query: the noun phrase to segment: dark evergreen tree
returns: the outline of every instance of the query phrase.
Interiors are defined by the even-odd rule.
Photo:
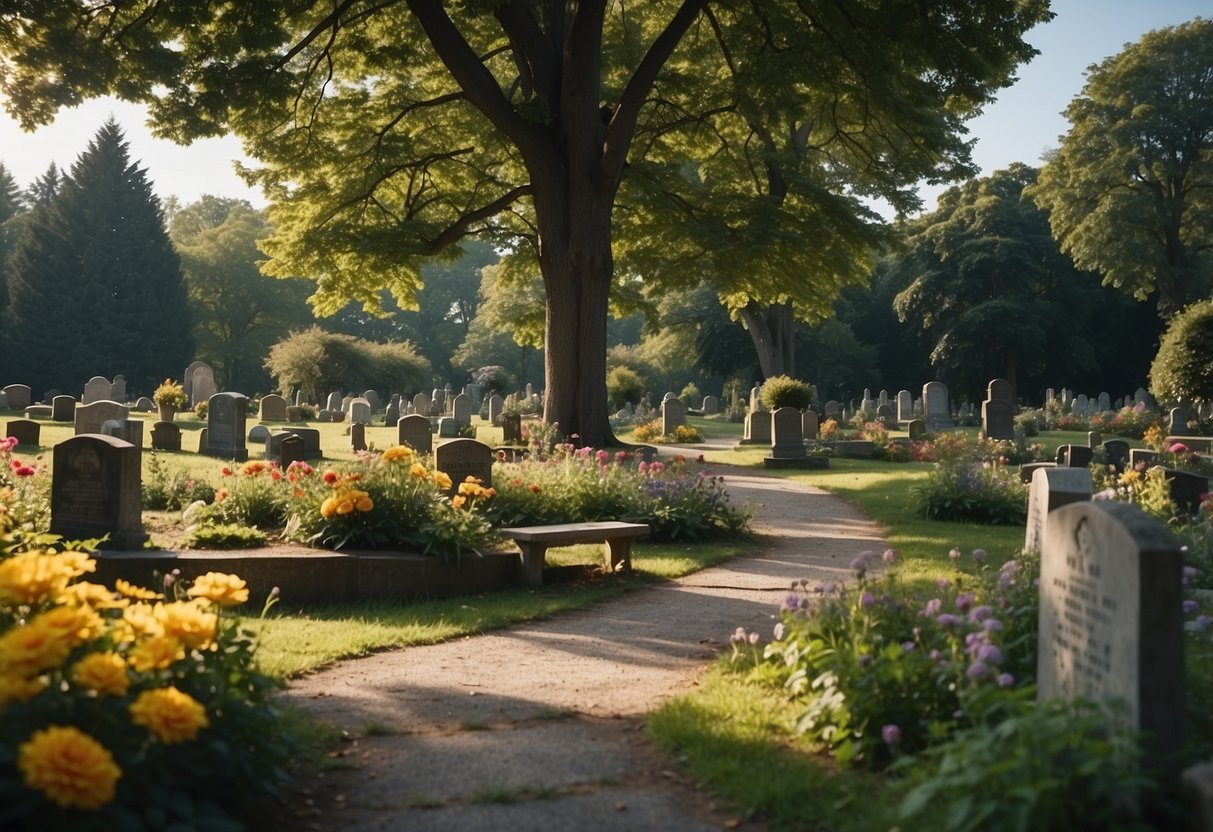
[[[21,191],[16,181],[4,164],[0,161],[0,315],[7,305],[8,299],[7,285],[5,275],[7,260],[12,248],[16,225],[12,221],[18,216],[22,209]]]
[[[179,260],[169,241],[161,208],[142,169],[131,161],[121,129],[111,119],[99,131],[48,202],[36,199],[10,259],[8,326],[13,375],[40,393],[52,387],[76,391],[90,376],[124,374],[132,391],[148,391],[163,378],[179,373],[193,355],[190,320]]]
[[[24,202],[27,208],[48,207],[53,202],[63,184],[64,178],[56,164],[52,161],[44,174],[36,178],[26,191],[24,197]]]

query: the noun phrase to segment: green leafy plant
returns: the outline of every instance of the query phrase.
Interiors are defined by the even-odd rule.
[[[190,527],[183,541],[184,548],[199,549],[241,549],[262,547],[267,543],[268,537],[264,531],[244,525],[221,523],[205,523]]]
[[[761,388],[760,399],[764,408],[772,411],[781,407],[792,407],[803,410],[815,399],[816,392],[812,385],[785,375],[777,375],[769,378],[764,381]]]
[[[1172,401],[1213,398],[1213,299],[1192,303],[1172,318],[1160,342],[1159,349],[1150,370],[1150,390],[1159,401]]]
[[[152,450],[148,455],[147,470],[141,481],[141,495],[143,508],[149,510],[181,510],[192,503],[200,500],[209,502],[214,499],[216,489],[207,482],[193,476],[186,470],[178,468],[171,471],[161,455]]]
[[[645,385],[643,380],[637,372],[629,367],[621,365],[613,368],[608,372],[606,380],[608,395],[612,408],[619,409],[629,403],[638,404],[645,392]]]
[[[942,458],[928,476],[927,483],[914,487],[920,515],[936,520],[979,522],[1001,525],[1013,525],[1023,523],[1026,519],[1027,490],[1015,469],[1002,463],[982,460],[979,452],[970,450],[958,458]],[[944,453],[937,442],[937,453]]]

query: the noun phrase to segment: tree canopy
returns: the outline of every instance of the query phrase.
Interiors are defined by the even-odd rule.
[[[1160,401],[1173,403],[1182,400],[1191,401],[1195,399],[1213,400],[1213,300],[1205,300],[1191,305],[1172,318],[1164,335],[1150,371],[1150,390]]]
[[[1012,79],[1015,66],[1035,53],[1022,34],[1050,16],[1047,0],[879,0],[858,4],[819,0],[653,0],[644,4],[542,0],[247,2],[243,0],[167,0],[150,6],[49,0],[0,30],[0,89],[25,125],[45,122],[59,106],[109,92],[149,103],[155,130],[182,140],[234,130],[261,166],[249,173],[272,197],[269,273],[315,277],[318,309],[333,312],[350,296],[372,305],[386,285],[407,308],[420,285],[420,261],[477,235],[536,258],[545,287],[545,418],[597,445],[611,438],[605,385],[607,308],[613,285],[626,287],[650,274],[615,266],[616,227],[634,241],[659,232],[663,250],[688,269],[653,270],[653,279],[698,279],[690,267],[706,261],[719,280],[753,280],[742,288],[762,302],[814,297],[799,284],[812,280],[823,294],[849,277],[834,270],[852,259],[859,230],[836,194],[883,196],[899,207],[913,207],[912,184],[920,179],[943,180],[970,170],[962,123]],[[729,250],[712,263],[702,242]]]
[[[1213,284],[1213,21],[1199,18],[1185,24],[1150,32],[1115,56],[1089,68],[1086,85],[1065,111],[1071,127],[1041,172],[1040,181],[1030,194],[1049,214],[1054,235],[1080,268],[1100,273],[1105,281],[1143,300],[1156,289],[1162,314],[1169,316],[1208,293]]]

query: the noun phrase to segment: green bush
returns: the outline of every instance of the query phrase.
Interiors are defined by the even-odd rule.
[[[815,399],[815,390],[812,386],[805,382],[797,380],[785,375],[780,375],[769,378],[762,383],[760,394],[760,399],[764,408],[772,411],[781,407],[792,407],[803,410]]]
[[[293,332],[273,346],[264,364],[281,391],[299,388],[309,390],[386,388],[397,390],[417,389],[431,382],[431,369],[428,361],[421,356],[410,342],[376,343],[348,335],[327,332],[315,325],[305,330]]]
[[[613,368],[608,372],[606,382],[608,395],[613,409],[617,410],[622,408],[629,402],[633,404],[639,403],[645,392],[645,385],[643,380],[637,372],[626,366],[618,366]]]
[[[183,541],[183,547],[191,549],[233,549],[256,548],[264,546],[268,539],[267,535],[258,529],[238,524],[198,524],[189,530]]]
[[[927,483],[913,487],[920,515],[928,519],[985,523],[996,525],[1016,525],[1026,522],[1027,506],[1027,487],[1020,479],[1018,471],[1012,466],[981,459],[979,447],[961,457],[939,461],[928,475]]]
[[[149,457],[147,474],[142,478],[141,487],[142,505],[145,510],[161,510],[178,511],[199,500],[209,502],[214,499],[215,489],[207,482],[191,476],[189,472],[180,468],[170,471],[161,457],[152,450]]]
[[[1149,378],[1151,393],[1160,401],[1176,402],[1180,400],[1213,399],[1213,298],[1192,304],[1173,317],[1161,340],[1159,350],[1150,369]]]

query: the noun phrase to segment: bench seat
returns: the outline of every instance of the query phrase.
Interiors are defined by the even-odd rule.
[[[524,585],[537,586],[542,585],[542,573],[546,550],[550,547],[587,543],[604,542],[605,568],[611,572],[621,569],[631,571],[631,546],[634,539],[647,535],[650,530],[649,525],[614,521],[576,523],[504,528],[498,531],[503,537],[514,540],[520,550],[523,579]]]

